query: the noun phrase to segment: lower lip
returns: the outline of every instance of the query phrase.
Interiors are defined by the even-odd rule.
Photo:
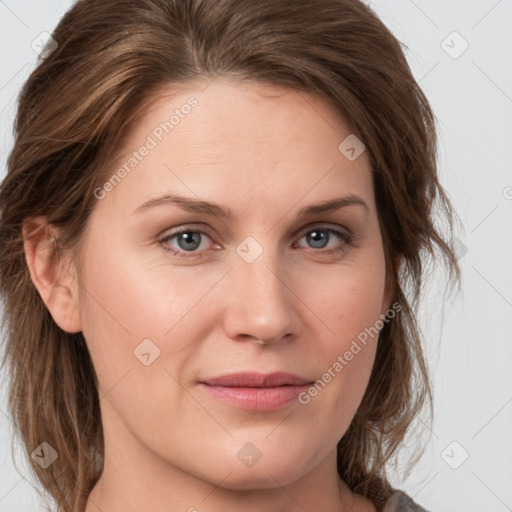
[[[271,411],[280,409],[288,405],[297,400],[298,395],[308,389],[311,385],[291,385],[263,388],[214,386],[201,383],[201,386],[214,397],[220,401],[232,406],[242,409],[260,411]]]

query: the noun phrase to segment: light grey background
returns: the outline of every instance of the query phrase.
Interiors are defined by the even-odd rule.
[[[368,2],[408,50],[406,54],[411,67],[432,105],[437,117],[441,142],[439,159],[441,179],[461,218],[464,229],[457,234],[463,277],[463,292],[446,306],[444,323],[441,327],[439,304],[442,298],[433,285],[421,311],[421,328],[425,336],[429,361],[434,381],[435,419],[427,451],[410,477],[401,482],[399,467],[393,482],[423,506],[433,512],[504,512],[512,508],[512,160],[512,0],[382,0]],[[51,31],[72,2],[56,0],[0,0],[0,161],[0,178],[4,175],[6,158],[12,143],[12,124],[17,93],[36,62],[36,54],[30,45],[43,31]],[[26,480],[28,471],[20,458],[20,474],[15,469],[11,460],[10,424],[5,412],[4,391],[0,395],[0,512],[33,512],[39,509],[37,495]],[[401,453],[404,461],[409,454],[407,445]]]

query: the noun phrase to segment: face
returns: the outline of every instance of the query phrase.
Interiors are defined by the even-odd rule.
[[[134,125],[104,186],[94,192],[98,200],[84,236],[80,324],[97,372],[107,453],[136,454],[141,468],[177,468],[201,479],[235,489],[263,488],[293,482],[336,455],[336,443],[342,437],[362,400],[374,361],[377,335],[361,335],[376,324],[389,307],[385,291],[385,263],[368,154],[340,151],[339,146],[353,131],[323,100],[302,93],[255,84],[242,86],[219,78],[205,89],[203,85],[159,97]],[[317,207],[335,201],[331,208]]]

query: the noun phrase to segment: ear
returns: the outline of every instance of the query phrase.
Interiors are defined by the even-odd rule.
[[[23,225],[23,234],[25,255],[31,278],[37,290],[57,325],[63,330],[70,333],[76,333],[82,330],[80,315],[78,292],[79,288],[74,268],[67,264],[57,250],[56,239],[59,233],[58,229],[50,225],[45,217],[35,217],[24,220]]]
[[[390,309],[392,305],[392,301],[395,293],[395,289],[396,283],[393,282],[392,270],[393,272],[394,270],[395,276],[398,276],[401,260],[397,254],[393,262],[393,269],[387,266],[386,270],[385,287],[381,311],[382,315],[386,315],[386,312]]]

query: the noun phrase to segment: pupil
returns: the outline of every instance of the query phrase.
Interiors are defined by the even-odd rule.
[[[200,241],[200,237],[198,233],[190,232],[181,233],[177,240],[179,244],[181,249],[187,250],[191,250],[196,249],[199,245]],[[192,244],[192,247],[189,245],[186,244]],[[183,241],[185,243],[180,243]]]
[[[309,235],[312,241],[313,246],[316,248],[320,248],[324,247],[327,240],[327,236],[325,232],[321,231],[312,231]]]

